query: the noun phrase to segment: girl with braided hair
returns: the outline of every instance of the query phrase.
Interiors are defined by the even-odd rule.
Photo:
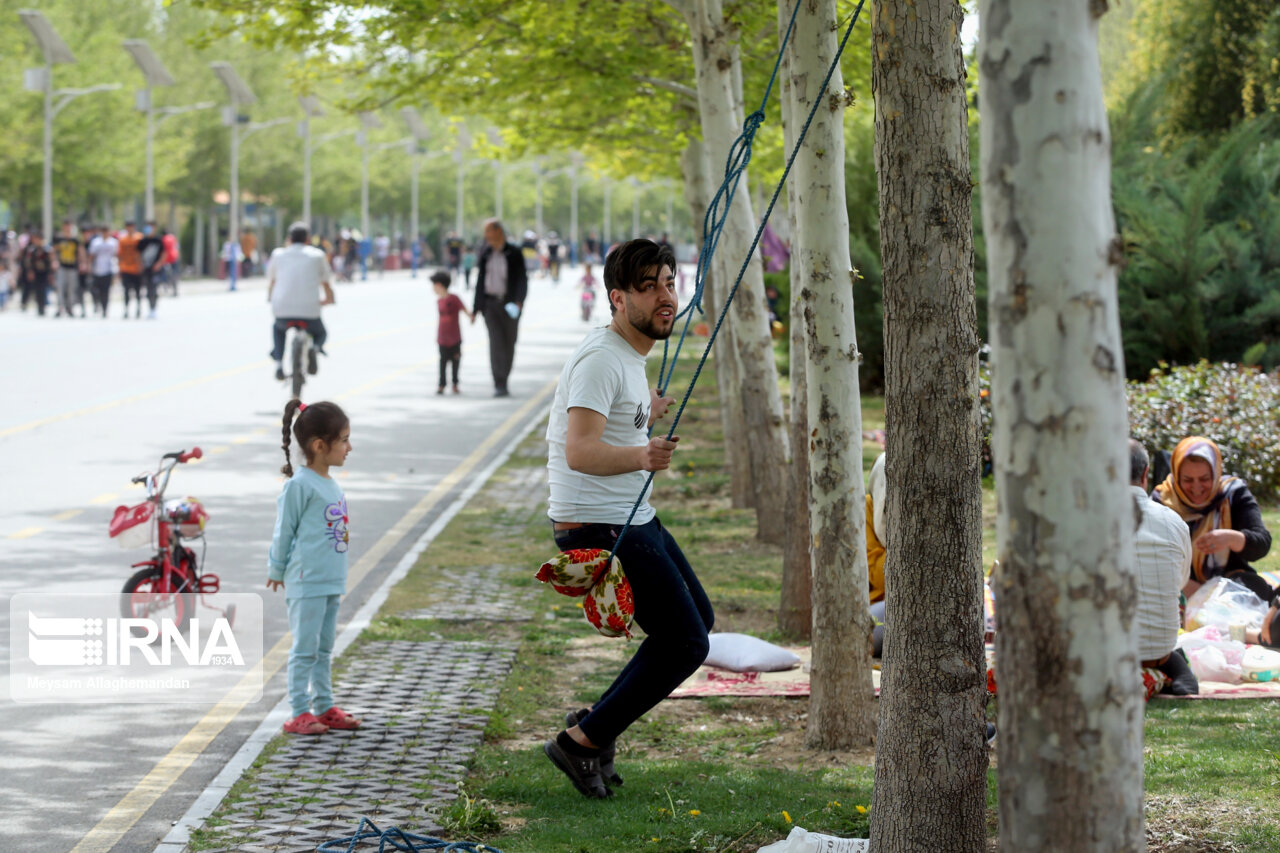
[[[286,405],[283,416],[282,445],[286,461],[281,470],[288,478],[279,497],[277,518],[268,559],[268,587],[273,590],[285,589],[292,641],[288,665],[288,690],[293,716],[283,727],[286,733],[314,735],[337,729],[356,729],[362,721],[333,704],[331,681],[331,657],[336,637],[337,617],[341,595],[347,590],[348,509],[342,490],[329,474],[330,467],[341,467],[351,450],[349,419],[335,403],[323,402],[307,405],[294,398]],[[295,472],[290,457],[291,431],[307,462]]]

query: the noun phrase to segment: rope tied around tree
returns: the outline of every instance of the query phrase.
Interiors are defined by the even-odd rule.
[[[704,240],[700,251],[693,295],[688,306],[676,315],[686,319],[673,353],[669,354],[669,342],[664,341],[663,358],[658,380],[658,391],[663,397],[669,385],[695,309],[701,313],[706,274],[724,229],[740,178],[750,161],[755,135],[765,119],[765,111],[796,21],[801,0],[795,1],[786,32],[780,44],[772,74],[759,107],[744,119],[742,131],[730,147],[725,169],[725,176],[704,216]],[[793,146],[781,178],[760,221],[733,285],[728,292],[704,350],[665,437],[670,440],[673,436],[753,257],[810,126],[823,99],[819,96],[815,98]],[[818,91],[825,92],[867,0],[859,0]],[[610,565],[654,479],[655,472],[650,472],[611,551],[606,566]]]

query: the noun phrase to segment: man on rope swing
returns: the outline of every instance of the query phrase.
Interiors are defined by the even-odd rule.
[[[671,249],[644,238],[620,244],[606,257],[603,279],[612,317],[610,325],[590,332],[564,367],[551,409],[548,430],[549,513],[559,549],[612,549],[646,483],[646,472],[668,469],[678,438],[648,437],[648,431],[674,401],[648,386],[644,361],[654,344],[671,336],[677,316],[676,265]],[[591,708],[568,712],[565,730],[544,745],[544,752],[584,796],[604,799],[623,781],[614,768],[615,738],[667,696],[702,664],[708,653],[708,634],[714,619],[711,604],[679,546],[657,518],[646,491],[616,555],[634,595],[634,619],[648,635],[614,681]]]

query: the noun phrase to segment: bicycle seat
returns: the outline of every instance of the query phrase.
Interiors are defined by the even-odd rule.
[[[306,321],[292,320],[294,321],[288,321],[285,328],[297,328],[306,329],[308,325]]]

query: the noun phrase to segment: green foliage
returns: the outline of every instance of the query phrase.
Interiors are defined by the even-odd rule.
[[[1280,412],[1274,404],[1280,391],[1278,376],[1254,368],[1204,362],[1182,367],[1158,366],[1145,381],[1128,383],[1130,433],[1151,451],[1172,450],[1186,435],[1202,435],[1215,441],[1222,450],[1226,472],[1244,478],[1260,501],[1280,495]]]
[[[1126,140],[1118,146],[1113,187],[1118,224],[1125,244],[1128,263],[1119,276],[1119,297],[1127,369],[1131,377],[1141,377],[1161,360],[1186,364],[1202,359],[1238,361],[1249,351],[1248,361],[1270,368],[1280,363],[1280,145],[1274,141],[1275,119],[1264,118],[1247,121],[1202,152],[1204,145],[1188,142],[1166,156],[1155,147]]]

